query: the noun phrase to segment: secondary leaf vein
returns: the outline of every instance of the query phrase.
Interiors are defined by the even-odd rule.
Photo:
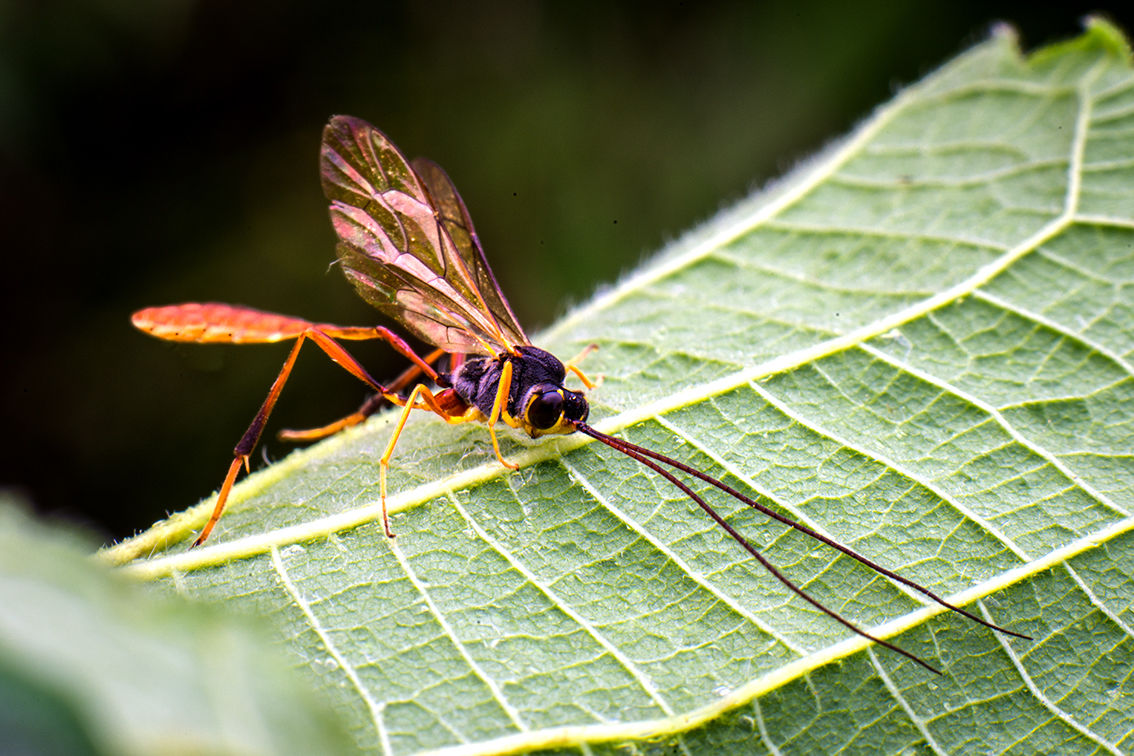
[[[372,697],[356,671],[340,651],[290,577],[281,557],[279,549],[273,545],[270,551],[272,565],[284,588],[306,619],[309,625],[327,651],[343,671],[354,689],[366,706],[375,729],[383,753],[391,753],[391,746],[382,715],[383,705]]]

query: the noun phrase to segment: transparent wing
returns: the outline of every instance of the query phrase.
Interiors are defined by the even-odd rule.
[[[419,177],[384,134],[360,119],[336,115],[325,128],[320,162],[324,193],[331,202],[330,215],[339,240],[338,252],[344,271],[364,299],[426,341],[452,353],[496,354],[529,343],[499,289],[484,257],[464,206],[448,178],[433,164],[421,163],[429,177]]]
[[[528,340],[509,304],[504,296],[487,260],[466,206],[448,175],[439,164],[425,158],[415,158],[411,163],[412,168],[424,184],[436,213],[456,248],[457,252],[474,278],[478,292],[502,331],[517,343],[527,344]]]

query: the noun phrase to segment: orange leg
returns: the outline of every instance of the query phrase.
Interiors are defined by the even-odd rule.
[[[396,537],[390,527],[386,503],[387,495],[387,475],[390,461],[398,441],[412,410],[421,409],[432,411],[450,424],[456,424],[484,417],[476,408],[470,408],[460,415],[452,414],[443,407],[427,386],[419,383],[405,400],[398,397],[388,397],[391,402],[404,407],[384,453],[380,460],[380,489],[383,523],[386,535],[391,538]],[[504,467],[514,470],[518,469],[518,465],[505,460],[501,453],[495,430],[495,426],[501,416],[510,393],[513,370],[511,361],[504,361],[492,411],[487,422],[495,454],[498,460]]]
[[[234,457],[216,501],[212,514],[192,547],[198,546],[208,538],[223,512],[232,487],[241,466],[249,470],[249,456],[257,445],[265,425],[290,375],[305,339],[310,339],[324,351],[335,362],[383,395],[389,394],[388,390],[371,377],[367,372],[345,349],[317,327],[311,326],[298,335],[296,342],[273,384],[265,400],[242,437],[234,449]]]
[[[411,361],[418,370],[416,374],[410,376],[405,383],[423,372],[431,381],[439,382],[440,377],[431,364],[443,354],[444,350],[436,350],[424,359],[417,355],[403,339],[395,333],[384,327],[342,327],[320,324],[315,328],[330,337],[347,340],[363,340],[380,339],[385,341],[399,353]]]
[[[450,424],[456,424],[469,421],[477,416],[470,413],[459,415],[450,414],[440,404],[426,385],[419,383],[405,400],[398,397],[387,397],[394,403],[404,407],[383,455],[380,459],[380,490],[383,524],[387,537],[394,539],[395,535],[391,529],[386,505],[387,493],[387,474],[390,460],[402,432],[413,409],[425,409],[433,412]]]
[[[231,489],[241,466],[249,470],[249,456],[258,443],[267,421],[290,375],[302,345],[308,338],[322,349],[334,362],[387,398],[396,396],[370,376],[363,366],[329,335],[315,326],[310,326],[297,336],[296,342],[262,405],[242,437],[234,449],[234,458],[218,496],[212,514],[193,545],[198,546],[208,538],[224,510]]]
[[[495,429],[496,423],[499,419],[510,393],[512,378],[512,362],[505,360],[502,367],[502,371],[492,411],[488,419],[487,423],[496,457],[501,464],[507,468],[514,470],[518,470],[518,465],[507,461],[502,457]]]
[[[274,343],[316,333],[327,339],[360,340],[382,339],[416,365],[435,382],[439,377],[429,363],[418,356],[400,336],[383,327],[346,327],[324,323],[320,324],[302,319],[240,306],[217,303],[186,303],[177,305],[146,308],[132,314],[132,324],[141,330],[164,340],[197,343]],[[342,362],[336,353],[328,352],[333,359],[361,378],[359,374]],[[348,355],[347,362],[355,362]],[[340,353],[343,348],[335,346]]]
[[[142,331],[166,340],[196,343],[271,343],[292,339],[296,342],[262,405],[233,451],[234,457],[217,498],[212,514],[193,545],[198,546],[207,539],[221,516],[240,467],[249,468],[249,456],[258,443],[265,425],[290,374],[302,345],[307,338],[313,341],[335,362],[391,402],[401,404],[400,397],[376,381],[335,339],[355,340],[382,339],[412,362],[419,372],[406,380],[423,373],[434,381],[442,380],[430,363],[436,359],[423,360],[396,334],[383,327],[346,327],[309,321],[250,308],[219,303],[186,303],[177,305],[147,308],[133,313],[132,323]]]
[[[332,423],[317,428],[302,430],[283,430],[278,434],[278,438],[289,441],[313,441],[321,439],[362,422],[382,408],[390,403],[384,394],[374,394],[369,397],[357,411]],[[413,364],[386,387],[392,393],[400,391],[424,372],[419,365]],[[432,366],[446,352],[440,349],[436,349],[423,359]]]
[[[361,423],[388,403],[383,394],[372,394],[357,411],[338,420],[320,427],[298,430],[287,429],[279,431],[277,438],[284,441],[295,442],[313,442],[331,436],[347,428]]]
[[[577,367],[577,363],[582,361],[590,353],[599,349],[598,344],[592,343],[587,346],[578,354],[570,360],[564,363],[564,367],[575,374],[581,381],[588,390],[596,387],[597,383],[593,382]]]

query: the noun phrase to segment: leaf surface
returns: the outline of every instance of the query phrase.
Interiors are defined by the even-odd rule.
[[[299,666],[352,720],[352,735],[362,750],[400,754],[430,749],[482,752],[635,740],[646,750],[731,748],[778,753],[1026,751],[1117,753],[1134,751],[1134,176],[1134,83],[1127,46],[1114,29],[1096,21],[1082,37],[1024,58],[1003,32],[897,96],[848,137],[775,187],[726,211],[533,341],[565,358],[593,341],[602,347],[584,366],[605,380],[590,396],[595,425],[698,467],[1033,640],[1009,639],[942,612],[858,565],[697,485],[763,553],[818,599],[946,670],[940,678],[864,642],[789,594],[674,489],[630,460],[575,436],[531,445],[506,437],[503,448],[522,470],[509,474],[496,464],[485,429],[414,417],[398,448],[391,477],[394,541],[384,539],[378,514],[378,461],[392,429],[388,415],[292,456],[242,483],[210,544],[187,554],[178,545],[207,517],[208,502],[107,553],[132,569],[200,597],[222,598],[271,618]]]

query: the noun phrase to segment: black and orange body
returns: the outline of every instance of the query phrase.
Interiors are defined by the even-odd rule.
[[[576,430],[575,424],[587,420],[589,408],[584,394],[564,388],[567,371],[563,363],[550,353],[532,346],[520,346],[517,355],[506,354],[496,358],[485,357],[468,360],[448,377],[453,391],[486,419],[491,416],[501,384],[506,362],[512,367],[507,396],[501,409],[501,419],[507,424],[537,438],[544,435],[570,433]]]
[[[871,634],[817,601],[778,570],[704,499],[676,476],[674,471],[705,481],[730,497],[854,559],[885,576],[974,621],[1014,636],[842,544],[757,502],[719,480],[667,456],[601,432],[588,425],[589,406],[584,393],[564,386],[570,371],[588,390],[596,387],[576,365],[594,346],[566,362],[531,344],[499,288],[463,202],[444,170],[428,160],[407,161],[385,135],[361,119],[336,115],[324,130],[321,154],[322,182],[336,233],[340,266],[361,297],[435,349],[422,358],[399,336],[385,327],[343,327],[226,304],[194,303],[144,309],[133,315],[134,326],[161,339],[202,343],[270,343],[294,339],[295,343],[261,406],[238,443],[210,517],[193,545],[204,543],[219,520],[241,467],[246,468],[304,343],[309,341],[375,392],[355,413],[321,428],[280,434],[292,440],[314,440],[355,424],[386,406],[402,407],[379,464],[383,523],[387,536],[394,537],[386,510],[388,468],[398,441],[413,410],[428,410],[449,423],[480,422],[486,424],[498,462],[509,469],[517,467],[502,456],[496,431],[498,422],[533,437],[581,432],[657,473],[695,502],[744,549],[792,592],[852,631],[936,671],[920,658]],[[388,385],[375,380],[339,341],[383,340],[412,363]],[[444,357],[448,368],[436,369]]]

